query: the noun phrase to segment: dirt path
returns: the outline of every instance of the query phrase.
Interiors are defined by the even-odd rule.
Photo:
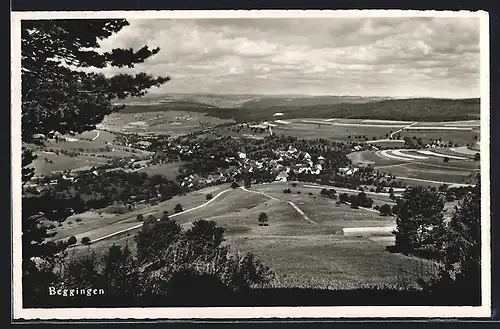
[[[97,132],[96,136],[90,139],[91,141],[95,141],[98,137],[99,139],[100,133],[100,132],[98,129]]]
[[[400,129],[390,134],[391,139],[395,134],[396,134],[404,130],[405,129],[407,129],[418,123],[419,122],[413,122],[413,123],[404,127],[403,127]]]

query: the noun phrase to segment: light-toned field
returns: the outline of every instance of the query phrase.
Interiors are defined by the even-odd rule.
[[[290,185],[283,183],[253,185],[249,192],[240,188],[230,190],[205,207],[176,216],[175,220],[187,228],[195,219],[213,219],[225,228],[227,241],[234,250],[254,252],[261,260],[276,272],[279,287],[309,287],[339,289],[348,289],[374,285],[393,285],[401,281],[402,276],[414,284],[420,261],[385,251],[385,246],[391,243],[391,236],[378,234],[344,235],[342,228],[364,227],[369,231],[370,227],[392,227],[395,220],[391,217],[383,217],[374,211],[359,209],[350,209],[348,205],[335,206],[334,201],[319,195],[320,188],[293,187],[294,192],[290,195],[282,192],[283,188]],[[134,250],[133,231],[130,235],[122,234],[92,245],[91,249],[99,253],[103,251],[113,243],[120,244],[129,244]],[[259,226],[257,220],[260,212],[266,212],[269,218],[269,226]],[[77,247],[74,251],[85,252],[85,247]],[[203,202],[199,196],[205,192],[198,192],[198,204]],[[128,221],[123,221],[123,226],[128,225]]]
[[[362,120],[343,120],[327,121],[323,119],[291,119],[289,124],[280,124],[272,128],[274,134],[291,136],[308,139],[322,138],[343,141],[356,140],[355,136],[365,136],[370,140],[384,138],[392,130],[398,129],[398,125],[390,125],[386,123],[363,123]]]
[[[420,130],[415,129],[411,130],[404,130],[400,132],[401,138],[408,137],[413,138],[414,136],[422,138],[423,142],[427,142],[430,140],[442,139],[443,142],[447,143],[450,141],[454,144],[464,145],[471,144],[476,142],[475,136],[479,136],[478,132],[471,130]]]
[[[104,158],[89,156],[81,156],[73,157],[62,155],[58,155],[50,153],[40,153],[30,166],[31,167],[35,168],[35,175],[47,175],[56,172],[61,172],[67,170],[86,170],[108,163],[108,160]],[[46,158],[54,163],[45,162],[45,158]]]
[[[434,165],[430,165],[423,163],[409,163],[401,165],[381,168],[376,168],[383,172],[389,173],[398,177],[418,178],[422,179],[452,183],[472,183],[471,172],[470,170],[459,169],[456,167],[448,167],[444,166],[438,167]]]
[[[366,151],[354,152],[348,155],[355,165],[359,165],[363,166],[369,164],[379,171],[396,176],[400,180],[405,182],[410,185],[426,185],[435,186],[444,183],[476,184],[475,174],[480,171],[480,162],[472,160],[471,154],[463,154],[453,151],[449,148],[437,148],[433,149],[420,151],[414,150],[402,150]],[[445,157],[449,158],[449,162],[444,162]]]
[[[210,126],[214,126],[222,123],[233,122],[230,120],[223,120],[218,118],[207,116],[203,113],[199,113],[183,111],[163,111],[159,112],[153,112],[131,113],[122,112],[114,113],[106,117],[100,126],[111,131],[142,133],[144,132],[151,133],[158,133],[167,134],[173,136],[177,136],[187,134],[193,132],[202,130]]]

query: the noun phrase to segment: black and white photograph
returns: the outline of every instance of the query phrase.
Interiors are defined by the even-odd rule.
[[[28,319],[213,318],[456,317],[491,316],[490,284],[489,37],[487,12],[376,10],[342,11],[249,11],[12,12],[12,183],[13,299],[14,317]]]

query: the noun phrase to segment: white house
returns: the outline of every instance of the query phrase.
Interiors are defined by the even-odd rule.
[[[286,182],[288,178],[288,173],[285,171],[283,171],[279,173],[276,178],[275,181],[281,181]]]

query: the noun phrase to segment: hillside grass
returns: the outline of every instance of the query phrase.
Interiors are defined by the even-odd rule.
[[[415,285],[415,270],[420,264],[418,260],[397,254],[390,253],[385,250],[386,243],[371,240],[369,236],[343,236],[342,227],[369,226],[391,226],[394,218],[380,216],[376,213],[360,209],[351,209],[347,206],[336,207],[332,201],[319,195],[320,189],[304,188],[293,188],[302,191],[301,195],[284,195],[281,184],[252,185],[251,191],[264,190],[280,200],[273,200],[261,194],[247,192],[240,189],[234,189],[205,207],[174,217],[186,229],[197,219],[209,219],[214,220],[225,229],[226,241],[234,251],[252,252],[275,272],[279,279],[272,285],[284,288],[298,287],[338,289],[353,289],[377,286],[395,286],[404,279],[411,285]],[[92,244],[90,249],[102,254],[111,244],[128,245],[135,251],[134,231]],[[269,218],[269,226],[258,226],[258,216],[260,212],[266,212]],[[294,200],[295,204],[315,223],[310,222],[289,205],[287,200]],[[87,253],[88,247],[79,246],[72,250],[77,254]],[[120,227],[137,223],[132,219],[119,223]],[[103,229],[99,234],[110,233],[111,225]],[[152,211],[160,207],[150,207],[141,212]]]

